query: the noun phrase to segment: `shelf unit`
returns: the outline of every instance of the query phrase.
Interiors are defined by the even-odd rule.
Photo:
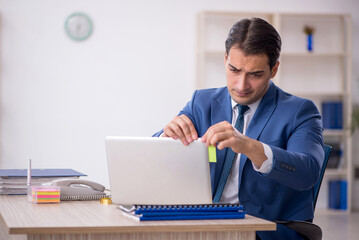
[[[326,143],[337,143],[341,145],[342,151],[341,163],[339,169],[327,169],[323,182],[316,208],[323,209],[328,209],[328,181],[334,179],[347,180],[347,210],[338,212],[350,213],[351,209],[353,176],[352,161],[352,145],[350,127],[352,110],[351,91],[351,21],[350,15],[340,14],[306,14],[274,13],[220,12],[207,11],[198,14],[197,63],[197,88],[206,88],[221,87],[226,85],[225,72],[224,68],[225,42],[228,32],[234,23],[243,18],[260,17],[272,24],[282,37],[282,49],[279,70],[273,82],[284,90],[298,96],[310,99],[315,103],[321,113],[322,111],[322,102],[339,101],[343,103],[343,129],[324,129],[324,138]],[[306,25],[314,27],[313,44],[313,51],[307,52],[306,35],[303,30]]]

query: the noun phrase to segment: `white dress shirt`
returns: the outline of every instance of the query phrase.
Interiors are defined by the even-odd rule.
[[[239,181],[239,168],[240,158],[241,154],[239,153],[234,160],[232,166],[230,173],[223,191],[220,201],[222,203],[239,203],[238,195],[239,185],[238,187]],[[266,144],[262,143],[267,159],[260,168],[259,168],[252,163],[253,168],[257,171],[264,174],[268,173],[272,170],[273,164],[273,153],[270,147]],[[244,118],[243,135],[245,135],[248,126],[259,105],[261,99],[256,102],[247,106],[251,109],[248,109],[244,114]],[[232,100],[232,124],[234,128],[239,113],[237,103]]]

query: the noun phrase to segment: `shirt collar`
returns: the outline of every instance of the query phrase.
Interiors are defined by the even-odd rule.
[[[262,99],[262,98],[253,103],[248,105],[248,107],[249,107],[251,111],[256,112],[257,109]],[[232,110],[236,107],[237,103],[231,98]]]

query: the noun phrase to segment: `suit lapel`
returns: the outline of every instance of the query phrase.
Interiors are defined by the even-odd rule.
[[[267,92],[262,99],[250,123],[246,132],[246,136],[247,136],[253,139],[257,139],[267,123],[274,111],[276,107],[276,89],[275,85],[271,82],[269,88]]]
[[[211,125],[213,125],[223,121],[227,121],[231,122],[232,118],[231,99],[229,93],[227,89],[225,89],[218,97],[213,99],[211,105]]]
[[[250,138],[258,140],[258,139],[260,135],[273,113],[276,107],[277,95],[276,90],[276,86],[271,81],[267,92],[262,99],[249,125],[246,132],[246,136],[250,137]],[[242,176],[242,172],[245,164],[247,160],[247,156],[243,155],[242,153],[240,160],[239,176],[241,176]],[[240,187],[242,177],[241,179],[241,177],[239,179],[239,185]]]
[[[231,99],[228,91],[227,88],[218,97],[212,100],[211,107],[211,126],[218,123],[223,121],[227,121],[231,123],[232,119],[232,114]],[[217,148],[217,162],[215,166],[216,169],[214,179],[214,186],[213,193],[214,191],[217,187],[218,182],[222,171],[225,159],[226,151],[227,153],[227,148],[223,149],[225,150],[218,150]]]

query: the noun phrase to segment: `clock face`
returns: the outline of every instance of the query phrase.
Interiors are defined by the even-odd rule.
[[[86,15],[82,13],[72,13],[66,20],[65,25],[65,29],[68,36],[72,39],[78,41],[82,41],[86,39],[91,35],[93,26],[92,27],[92,22],[90,18]]]

